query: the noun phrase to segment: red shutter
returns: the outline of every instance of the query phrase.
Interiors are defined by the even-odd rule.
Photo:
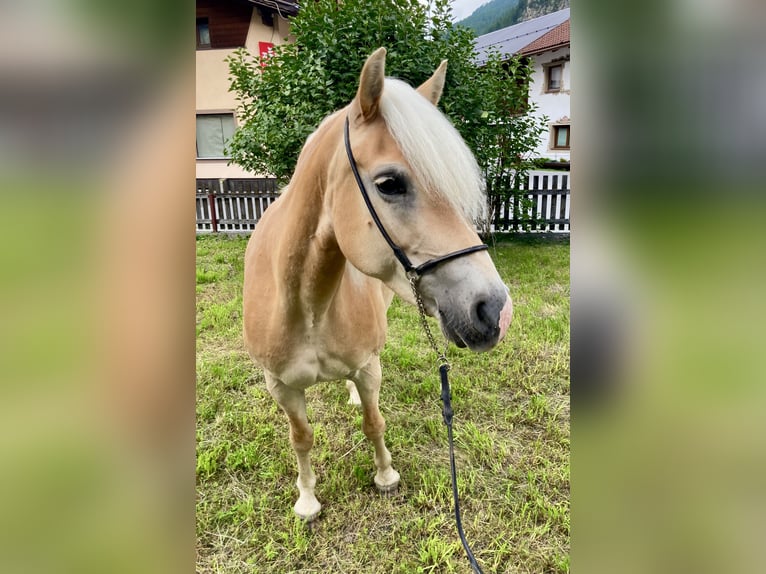
[[[259,41],[258,46],[259,44],[259,53],[261,61],[261,65],[262,67],[266,65],[266,63],[272,52],[274,45],[272,42],[265,42]]]

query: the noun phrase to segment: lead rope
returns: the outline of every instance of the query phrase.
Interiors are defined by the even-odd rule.
[[[440,352],[427,321],[423,302],[417,287],[418,275],[409,273],[409,280],[417,305],[422,326],[430,345],[439,359],[439,370],[441,382],[441,399],[443,403],[443,419],[448,431],[451,477],[456,523],[459,536],[471,566],[475,574],[484,574],[481,569],[468,544],[463,531],[459,506],[455,460],[454,455],[452,420],[453,412],[451,405],[451,392],[448,379],[448,373],[451,367],[446,357],[449,341],[446,342],[444,350]]]

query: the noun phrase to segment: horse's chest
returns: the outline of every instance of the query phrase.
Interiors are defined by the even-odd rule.
[[[379,338],[370,336],[370,328],[363,334],[349,327],[335,324],[329,327],[323,326],[317,326],[307,333],[307,347],[310,353],[314,353],[317,367],[317,375],[320,380],[335,380],[339,378],[348,378],[350,374],[363,367],[369,360],[370,355],[379,350]]]
[[[352,378],[356,372],[367,364],[373,352],[371,349],[346,349],[341,351],[328,344],[328,340],[314,341],[308,336],[303,344],[295,346],[289,358],[281,367],[276,375],[284,383],[290,386],[305,388],[322,381],[331,381]]]

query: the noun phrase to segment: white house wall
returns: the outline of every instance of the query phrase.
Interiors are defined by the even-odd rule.
[[[566,47],[533,56],[533,76],[529,95],[530,101],[537,105],[536,115],[548,117],[547,128],[541,137],[540,143],[535,152],[536,157],[546,157],[556,160],[563,159],[569,161],[570,157],[570,150],[553,150],[551,136],[551,126],[557,124],[570,124],[570,94],[571,90],[570,75],[570,48]],[[558,92],[545,92],[545,84],[544,65],[563,58],[562,89]]]
[[[228,65],[225,60],[236,49],[209,49],[196,51],[196,113],[222,113],[235,112],[237,105],[235,94],[229,91],[230,82]],[[264,25],[258,8],[253,10],[245,46],[249,53],[257,57],[259,50],[259,42],[270,42],[276,45],[284,43],[289,33],[289,22],[275,14],[273,19],[274,27]],[[262,176],[247,171],[236,165],[229,165],[226,159],[198,159],[196,163],[196,177],[208,179],[227,178],[249,178]]]

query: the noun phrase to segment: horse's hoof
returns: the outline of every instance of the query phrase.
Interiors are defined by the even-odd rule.
[[[321,511],[321,504],[315,499],[312,501],[308,501],[299,499],[297,503],[295,504],[294,509],[295,514],[303,521],[309,523],[317,518]]]
[[[376,484],[379,494],[383,497],[391,497],[397,494],[398,490],[398,481],[397,483],[383,487]]]
[[[376,474],[374,481],[379,493],[384,496],[389,496],[393,495],[397,492],[400,479],[399,473],[392,469],[389,469],[384,478]]]

